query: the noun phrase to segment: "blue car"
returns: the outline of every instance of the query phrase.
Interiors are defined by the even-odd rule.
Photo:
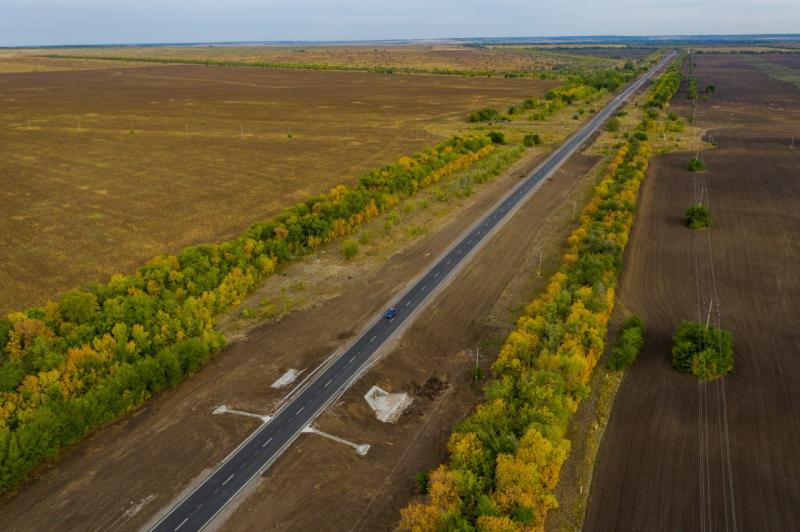
[[[394,307],[389,307],[385,312],[383,316],[384,318],[389,319],[390,319],[394,318],[397,313],[397,309]]]

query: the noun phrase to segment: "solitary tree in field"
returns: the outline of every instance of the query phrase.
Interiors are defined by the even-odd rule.
[[[710,227],[711,221],[710,211],[708,207],[701,204],[697,204],[689,207],[686,212],[685,222],[688,227],[692,229],[701,229]]]
[[[731,332],[698,322],[684,321],[673,336],[672,359],[672,364],[675,369],[695,375],[699,380],[712,380],[723,376],[732,370],[734,358]]]
[[[692,157],[689,161],[687,167],[689,171],[694,172],[701,172],[706,170],[706,166],[704,162],[698,157]]]

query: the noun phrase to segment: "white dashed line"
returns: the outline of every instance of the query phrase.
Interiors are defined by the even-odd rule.
[[[303,406],[298,409],[298,411],[293,415],[295,416],[299,415],[302,411],[304,408],[304,406]]]
[[[179,529],[188,521],[188,517],[187,517],[173,530],[177,531]]]
[[[409,306],[411,302],[410,300],[406,302],[405,306]]]
[[[234,474],[231,474],[222,484],[224,487],[234,476]]]
[[[376,335],[374,336],[370,339],[370,343],[374,341],[376,339]]]
[[[266,442],[262,444],[262,448],[269,444],[273,439],[273,437],[270,437]]]
[[[332,380],[328,380],[324,386],[325,387],[326,387],[331,384]]]
[[[434,278],[437,278],[439,274],[437,271],[434,275]]]
[[[354,356],[349,360],[348,364],[350,364],[354,361],[356,357]]]

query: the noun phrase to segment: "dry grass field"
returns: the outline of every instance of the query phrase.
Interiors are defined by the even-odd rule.
[[[306,196],[349,181],[365,171],[435,143],[437,139],[465,128],[465,114],[488,104],[500,108],[545,93],[556,81],[418,75],[398,76],[361,73],[209,67],[185,65],[124,68],[122,63],[99,61],[110,68],[79,71],[9,73],[0,75],[0,143],[4,147],[0,167],[0,249],[0,313],[43,302],[68,288],[130,269],[154,255],[175,251],[188,244],[222,239]]]
[[[101,68],[113,68],[127,65],[136,66],[142,66],[137,63],[131,63],[119,62],[115,64],[99,60],[85,60],[50,58],[34,54],[30,50],[0,49],[0,74],[23,72],[40,72],[74,70],[89,70]]]
[[[621,385],[597,461],[584,530],[794,530],[800,520],[800,461],[797,456],[800,427],[795,413],[800,407],[800,335],[797,328],[800,287],[800,179],[800,149],[791,146],[800,116],[797,104],[800,88],[770,77],[744,55],[696,55],[695,75],[700,89],[714,83],[716,91],[698,105],[698,122],[719,145],[703,154],[708,171],[693,175],[684,168],[690,155],[682,152],[655,158],[642,189],[639,211],[626,256],[620,289],[620,302],[643,317],[648,329],[643,351]],[[733,374],[701,386],[694,377],[676,372],[670,365],[671,337],[682,319],[706,319],[710,308],[712,320],[733,333],[735,358]],[[710,230],[693,232],[683,226],[683,213],[702,193],[710,206],[713,222]],[[671,107],[686,117],[690,115],[685,83]],[[765,56],[763,60],[779,62],[788,68],[800,66],[800,56]]]
[[[525,46],[521,47],[511,46],[471,47],[453,44],[417,45],[377,45],[371,46],[324,45],[248,46],[176,46],[112,48],[102,49],[93,48],[31,51],[36,54],[58,54],[74,56],[121,57],[206,61],[204,60],[303,65],[323,65],[365,69],[384,68],[497,73],[527,71],[531,72],[574,71],[589,68],[607,68],[619,63],[617,53],[601,49],[598,54],[608,57],[592,57],[592,51],[582,50],[566,52],[544,48]]]

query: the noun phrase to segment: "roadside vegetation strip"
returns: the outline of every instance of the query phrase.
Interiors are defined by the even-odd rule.
[[[511,106],[504,114],[492,108],[484,108],[470,114],[466,119],[470,122],[482,122],[511,121],[527,113],[530,120],[539,121],[544,120],[558,111],[574,103],[580,102],[591,103],[614,91],[622,85],[635,78],[650,67],[656,59],[646,61],[628,62],[621,68],[612,68],[569,76],[563,85],[549,90],[543,99],[533,98],[526,99],[517,106]]]
[[[61,449],[76,442],[92,430],[139,405],[156,391],[176,385],[225,343],[223,336],[214,330],[215,316],[237,303],[282,264],[354,231],[366,221],[392,209],[399,201],[439,182],[448,175],[470,169],[497,150],[487,137],[454,137],[437,145],[362,176],[353,187],[339,185],[326,194],[315,195],[268,220],[254,225],[237,237],[223,243],[191,246],[174,256],[158,256],[130,275],[114,275],[111,280],[68,292],[58,301],[12,314],[0,324],[0,491],[12,488],[42,462],[55,457]],[[514,157],[503,157],[500,162],[513,162]]]
[[[415,530],[542,530],[548,511],[558,506],[554,491],[571,443],[566,437],[567,426],[580,401],[588,395],[590,377],[602,353],[609,317],[613,308],[616,284],[635,211],[638,189],[647,169],[651,148],[642,130],[620,146],[588,205],[583,209],[578,228],[571,234],[560,270],[551,278],[545,293],[531,303],[510,333],[493,366],[494,378],[484,387],[485,401],[455,429],[448,442],[449,464],[440,466],[429,475],[427,499],[410,504],[402,511],[401,528]],[[652,87],[648,106],[659,106],[655,97],[674,85],[673,67]]]

